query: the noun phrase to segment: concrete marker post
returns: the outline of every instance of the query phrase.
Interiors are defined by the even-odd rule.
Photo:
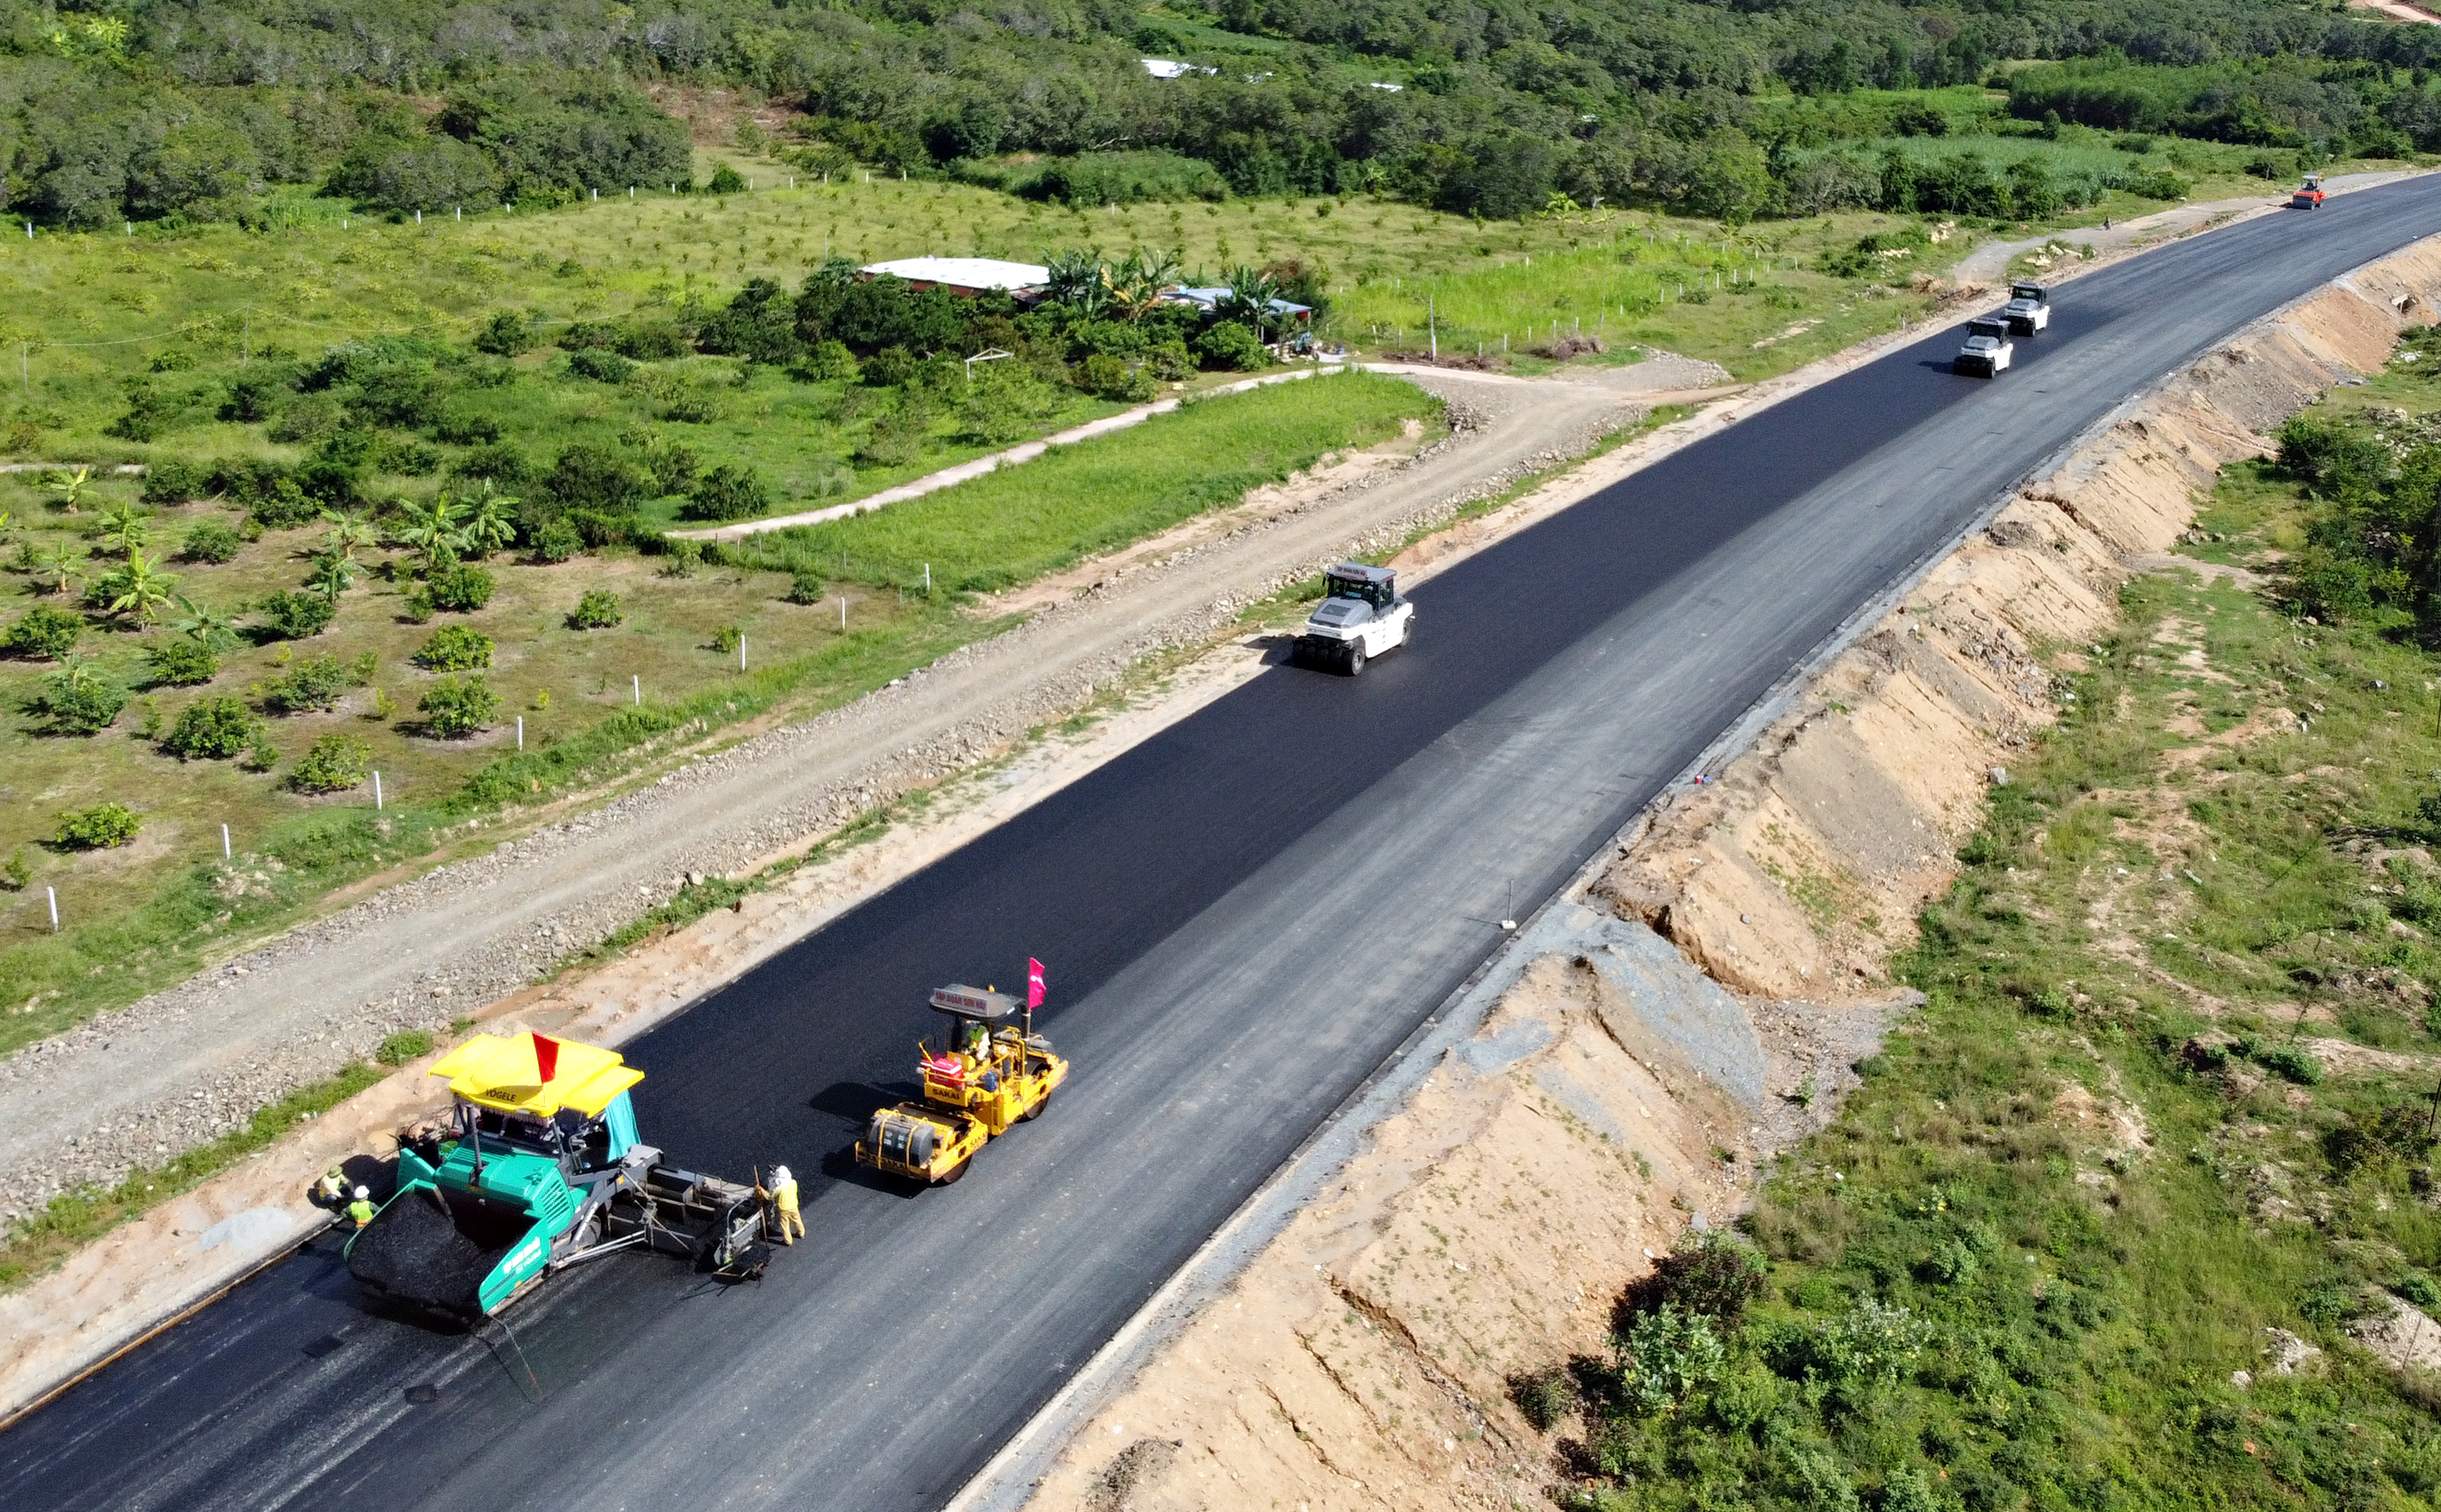
[[[521,714],[515,717],[515,739],[516,748],[521,751],[524,749],[524,721]]]
[[[220,826],[223,846],[224,859],[228,860],[232,858],[232,851],[230,832],[227,824],[224,822]]]
[[[373,793],[377,812],[383,811],[384,803],[384,795],[381,776],[377,769],[371,772]]]
[[[742,675],[747,669],[747,659],[746,638],[741,634],[738,645],[738,669]]]
[[[51,933],[56,934],[60,932],[60,922],[55,887],[46,885],[45,891]]]
[[[632,702],[634,706],[641,707],[641,675],[632,675],[631,681]]]

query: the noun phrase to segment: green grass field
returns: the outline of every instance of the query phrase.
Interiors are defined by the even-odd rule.
[[[1636,1346],[1526,1385],[1539,1405],[1582,1403],[1583,1507],[2427,1508],[2441,1486],[2441,1438],[2430,1379],[2396,1376],[2356,1347],[2347,1330],[2398,1298],[2441,1310],[2441,1230],[2431,1120],[2441,1069],[2441,877],[2426,853],[2441,736],[2434,655],[2371,631],[2311,626],[2282,613],[2276,593],[2156,575],[2128,585],[2122,626],[2101,646],[2062,658],[2074,703],[2001,788],[1954,890],[1925,911],[1922,944],[1897,974],[1930,996],[1927,1008],[1890,1041],[1837,1123],[1781,1163],[1747,1226],[1769,1272],[1752,1304],[1709,1313],[1718,1360],[1661,1411],[1638,1385]],[[2251,560],[2296,539],[2298,485],[2269,466],[2234,467],[2198,523],[2215,539],[2197,555]],[[2396,371],[2334,401],[2441,410],[2433,381]],[[2292,1375],[2275,1368],[2275,1328],[2320,1350]],[[1621,1326],[1648,1346],[1667,1333],[1646,1296]],[[2213,744],[2253,718],[2251,739]]]
[[[122,621],[88,630],[69,655],[134,695],[110,728],[94,736],[54,735],[24,709],[63,663],[33,656],[0,662],[0,859],[23,858],[15,891],[0,893],[0,1051],[167,982],[373,876],[412,874],[502,822],[530,823],[649,763],[755,721],[802,716],[876,687],[996,626],[962,606],[964,588],[1015,583],[1237,498],[1244,490],[1436,416],[1437,405],[1408,384],[1352,373],[1205,400],[1147,424],[883,512],[759,540],[750,555],[674,575],[679,559],[616,549],[554,565],[494,558],[495,597],[480,609],[410,623],[400,549],[364,549],[366,574],[321,634],[237,645],[203,687],[166,687],[151,675],[146,653],[172,637]],[[458,625],[488,636],[498,711],[477,735],[437,738],[419,706],[444,676],[413,659],[436,631]],[[296,585],[320,527],[264,532],[224,566],[176,564],[178,592],[226,611]],[[272,756],[180,760],[161,745],[191,704],[230,695],[255,713]],[[322,797],[289,789],[298,758],[319,736],[354,737],[384,778],[386,810],[372,813],[369,781]],[[104,511],[132,497],[132,484],[104,483],[74,515],[45,505],[18,474],[25,547],[86,549]],[[60,814],[117,801],[140,812],[143,830],[126,846],[78,851],[51,844]],[[283,691],[305,666],[327,660],[339,685],[324,708],[282,712]],[[173,544],[226,510],[198,502],[150,516],[154,541]],[[606,629],[574,629],[568,617],[587,592],[615,593],[625,618]],[[35,572],[9,578],[0,625],[54,598]],[[823,574],[818,603],[789,602],[806,570]],[[49,935],[45,889],[55,889],[67,929]],[[919,591],[923,562],[935,564],[936,595]],[[229,825],[234,859],[221,861],[221,825]],[[743,633],[745,670],[725,632]]]

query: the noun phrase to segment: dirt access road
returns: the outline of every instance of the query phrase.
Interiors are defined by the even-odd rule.
[[[1204,639],[1250,603],[1337,558],[1382,546],[1519,476],[1578,453],[1655,395],[1726,378],[1709,366],[1665,358],[1534,381],[1454,371],[1405,369],[1420,385],[1451,400],[1463,429],[1401,467],[1378,467],[1348,484],[1279,491],[1245,511],[1189,523],[1165,541],[1166,555],[1126,552],[1108,573],[1063,573],[1076,590],[1008,633],[965,648],[899,684],[817,718],[695,760],[602,807],[387,891],[186,982],[0,1061],[0,1219],[33,1210],[58,1191],[164,1158],[223,1132],[295,1086],[333,1073],[399,1029],[438,1026],[522,987],[553,963],[668,898],[689,872],[729,875],[810,843],[874,804],[974,760],[1077,708],[1149,650]]]

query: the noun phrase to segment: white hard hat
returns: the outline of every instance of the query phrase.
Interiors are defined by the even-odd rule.
[[[370,1198],[370,1188],[360,1185],[354,1188],[353,1196],[356,1199],[362,1200]]]
[[[784,1183],[793,1179],[787,1166],[778,1165],[773,1168],[772,1176],[775,1182]]]

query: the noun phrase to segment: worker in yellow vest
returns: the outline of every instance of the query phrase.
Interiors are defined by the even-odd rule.
[[[376,1209],[371,1198],[370,1188],[360,1185],[353,1189],[353,1198],[346,1211],[359,1231],[370,1224],[375,1215]]]
[[[758,1195],[767,1197],[777,1219],[776,1237],[784,1244],[793,1245],[794,1236],[802,1236],[805,1232],[802,1221],[797,1183],[787,1166],[774,1167],[769,1189],[757,1188]]]

